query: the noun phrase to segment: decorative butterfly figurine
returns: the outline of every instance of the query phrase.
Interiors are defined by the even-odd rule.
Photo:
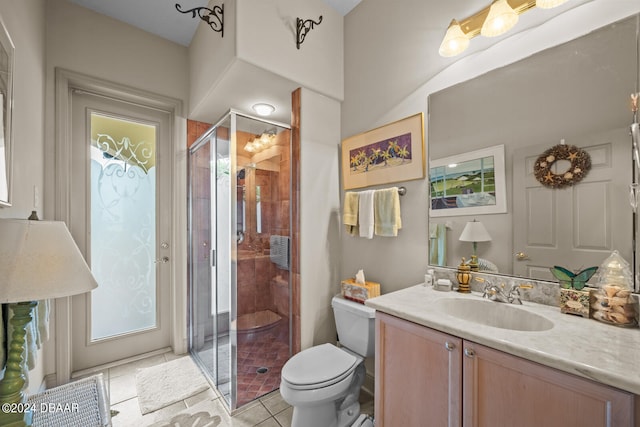
[[[577,273],[575,273],[565,268],[558,266],[550,267],[551,272],[559,281],[560,286],[567,289],[572,288],[578,290],[583,289],[586,283],[597,271],[598,267],[589,267]]]

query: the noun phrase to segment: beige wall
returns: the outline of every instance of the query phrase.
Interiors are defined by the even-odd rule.
[[[300,219],[301,287],[300,291],[301,331],[301,349],[325,342],[335,342],[335,327],[333,315],[330,306],[331,297],[339,291],[340,276],[339,271],[340,247],[339,234],[340,230],[339,169],[337,142],[339,138],[340,120],[340,104],[334,100],[307,89],[302,88],[301,97],[301,146]]]
[[[0,15],[15,46],[14,102],[13,119],[13,192],[12,207],[0,208],[0,218],[27,218],[34,207],[34,187],[38,188],[41,196],[37,203],[39,214],[42,215],[42,204],[44,144],[44,119],[45,55],[45,0],[25,0],[18,2],[0,2]],[[50,347],[50,343],[45,343],[43,348],[38,352],[37,365],[29,374],[29,392],[35,392],[41,387],[45,373],[44,349]]]
[[[270,1],[258,0],[243,0],[238,2],[238,19],[239,31],[237,37],[237,56],[247,62],[268,70],[321,94],[326,95],[341,101],[344,95],[343,68],[343,17],[321,0],[274,0]],[[295,32],[296,18],[318,20],[320,15],[323,19],[321,23],[315,26],[307,35],[300,49],[297,49]]]

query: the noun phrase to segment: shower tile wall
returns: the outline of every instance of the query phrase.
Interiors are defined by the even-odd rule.
[[[290,157],[289,150],[282,150],[278,172],[256,169],[247,169],[244,180],[238,181],[246,186],[246,215],[247,229],[244,242],[237,246],[240,254],[238,261],[238,316],[263,310],[270,310],[288,319],[289,315],[289,272],[277,267],[270,261],[269,250],[269,236],[274,235],[290,236]],[[261,233],[256,232],[255,191],[249,191],[260,185],[262,225]],[[279,137],[289,139],[289,132],[282,132]]]

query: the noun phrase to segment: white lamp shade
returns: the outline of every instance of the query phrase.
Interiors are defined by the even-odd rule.
[[[485,20],[481,29],[481,35],[488,37],[496,37],[506,32],[514,26],[515,26],[518,21],[519,17],[513,8],[508,4],[506,0],[495,0],[491,6],[487,17]]]
[[[460,54],[468,48],[470,41],[467,35],[462,30],[458,22],[454,18],[451,22],[439,49],[439,54],[444,57],[451,57]]]
[[[58,221],[35,221],[11,219],[0,219],[0,303],[24,302],[63,297],[84,293],[96,288],[97,283],[65,224]]]
[[[467,242],[480,242],[491,241],[491,237],[482,223],[478,221],[469,221],[466,225],[461,234],[459,240]]]
[[[536,6],[537,8],[546,9],[550,9],[559,6],[569,0],[536,0]]]

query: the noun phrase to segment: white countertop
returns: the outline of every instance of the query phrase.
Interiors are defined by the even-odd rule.
[[[422,325],[554,368],[640,395],[640,329],[618,327],[572,315],[561,313],[559,308],[527,302],[515,307],[542,315],[554,323],[553,328],[545,331],[518,331],[487,326],[448,315],[437,309],[438,301],[443,298],[481,298],[480,293],[464,294],[453,292],[439,292],[421,284],[367,300],[366,305],[388,314]],[[497,301],[491,304],[504,304]]]

